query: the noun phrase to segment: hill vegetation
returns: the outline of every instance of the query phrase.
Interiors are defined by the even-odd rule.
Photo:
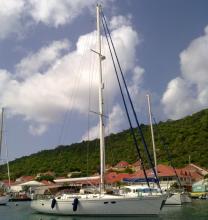
[[[158,123],[158,126],[154,126],[156,147],[157,153],[158,163],[168,164],[168,157],[164,145],[168,147],[175,166],[180,167],[188,163],[190,154],[191,162],[195,163],[203,167],[208,168],[208,108],[192,115],[179,120],[163,122]],[[11,178],[14,179],[23,175],[34,175],[50,171],[54,172],[56,176],[66,176],[68,172],[81,171],[82,177],[99,171],[99,140],[97,139],[92,141],[85,141],[67,146],[59,146],[52,150],[45,150],[29,156],[25,156],[10,162],[10,166]],[[138,160],[137,153],[129,130],[126,130],[117,134],[112,134],[106,137],[106,164],[114,165],[122,160],[132,163]],[[149,126],[141,124],[141,126],[148,146],[152,155],[152,152],[150,130]],[[1,179],[6,178],[6,169],[5,165],[0,166]],[[142,153],[143,158],[146,158],[140,137],[138,136],[138,140]],[[148,166],[147,160],[144,159],[146,166]],[[165,142],[161,142],[162,138]]]

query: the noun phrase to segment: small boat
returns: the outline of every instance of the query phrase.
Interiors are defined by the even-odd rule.
[[[132,196],[130,197],[141,196],[145,197],[143,196],[157,195],[161,195],[161,191],[158,188],[154,187],[149,188],[147,185],[132,185],[128,186],[124,186],[120,191],[120,194],[123,195]],[[183,205],[181,204],[185,202],[186,199],[185,194],[181,193],[172,193],[166,194],[166,192],[162,192],[163,195],[167,195],[167,198],[164,205]],[[184,202],[183,201],[184,198]],[[184,194],[184,197],[183,196]]]
[[[199,199],[204,200],[208,200],[208,195],[206,194],[202,194],[199,198]]]
[[[187,192],[182,192],[181,194],[181,198],[182,204],[187,203],[191,203],[192,201],[190,194]]]
[[[152,187],[149,188],[147,185],[132,185],[128,186],[125,186],[119,190],[119,194],[128,196],[132,197],[141,196],[145,197],[144,196],[158,195],[161,195],[161,193],[160,189]]]
[[[182,205],[181,194],[182,193],[170,193],[167,198],[165,204],[166,205]]]
[[[175,193],[170,193],[170,194],[167,198],[165,204],[166,205],[181,205],[185,203],[191,203],[192,201],[188,193],[184,192],[173,192]]]
[[[5,205],[9,202],[10,196],[8,195],[1,195],[0,198],[0,205]]]
[[[192,202],[190,197],[188,193],[184,192],[174,192],[172,193],[168,193],[168,196],[165,202],[165,205],[182,205],[184,203],[188,203]],[[151,107],[150,96],[148,93],[147,95],[148,109],[150,125],[151,130],[151,134],[153,150],[154,160],[156,172],[157,172],[157,161],[155,145],[154,137],[154,133],[152,121],[152,116]],[[174,166],[173,168],[174,170],[178,179],[179,184],[181,185],[179,178],[176,172]]]

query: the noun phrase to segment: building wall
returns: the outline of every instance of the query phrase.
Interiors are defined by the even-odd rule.
[[[192,192],[206,192],[206,188],[205,185],[194,185],[196,186],[192,186]]]

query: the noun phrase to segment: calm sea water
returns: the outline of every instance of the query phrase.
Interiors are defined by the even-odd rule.
[[[6,206],[0,206],[0,220],[67,220],[96,220],[94,219],[103,220],[137,220],[135,219],[144,220],[203,220],[207,219],[208,220],[208,200],[195,200],[192,204],[188,204],[181,207],[164,207],[159,216],[151,217],[115,217],[77,217],[63,216],[59,216],[39,214],[30,209],[30,203],[28,202],[18,202],[20,203],[11,202]]]

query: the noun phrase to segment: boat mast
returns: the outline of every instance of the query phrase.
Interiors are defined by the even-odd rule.
[[[4,108],[2,108],[1,117],[1,123],[0,138],[0,157],[1,159],[1,154],[3,143],[3,134],[4,130],[3,132],[4,124]],[[7,171],[8,177],[9,189],[10,187],[10,172],[9,168],[8,155],[8,149],[6,149],[6,159],[7,157],[6,161],[7,165]]]
[[[11,184],[10,175],[10,170],[8,158],[8,148],[6,148],[6,156],[7,160],[6,158],[7,164],[7,172],[8,178],[9,190],[11,188]]]
[[[99,114],[100,140],[100,193],[103,193],[104,191],[104,182],[105,164],[105,150],[104,131],[104,111],[103,92],[104,86],[102,78],[102,63],[103,57],[101,53],[101,39],[100,20],[100,14],[101,6],[99,5],[98,4],[96,8],[97,14],[97,32],[98,48],[97,52],[98,54],[99,72]]]
[[[0,137],[0,157],[1,159],[1,154],[3,142],[3,131],[4,117],[3,119],[4,108],[2,108],[1,117],[1,124]]]
[[[154,160],[156,175],[157,173],[157,163],[156,150],[155,146],[154,133],[152,122],[152,118],[151,107],[150,100],[150,96],[149,94],[145,95],[147,96],[148,105],[149,117],[151,132],[152,143],[153,147],[153,152]]]

